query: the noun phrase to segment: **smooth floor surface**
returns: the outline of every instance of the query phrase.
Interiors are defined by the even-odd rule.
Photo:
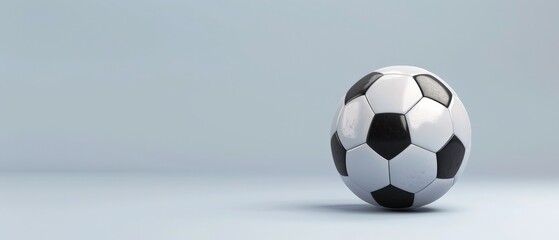
[[[159,239],[405,239],[555,239],[558,235],[556,227],[559,220],[559,180],[515,180],[507,179],[488,180],[472,178],[462,179],[445,196],[429,206],[412,211],[388,211],[370,206],[356,198],[335,175],[328,177],[230,176],[212,177],[181,174],[101,173],[2,173],[0,177],[0,239]]]

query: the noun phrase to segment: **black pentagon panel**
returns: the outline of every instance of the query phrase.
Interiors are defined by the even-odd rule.
[[[392,113],[382,113],[374,116],[369,131],[366,142],[371,148],[381,156],[388,160],[393,158],[405,149],[411,144],[411,141],[406,119],[404,115]]]
[[[340,175],[347,176],[348,176],[346,165],[346,150],[341,143],[338,136],[337,132],[332,136],[331,141],[331,149],[332,155],[336,168]]]
[[[437,79],[430,75],[424,74],[414,76],[414,78],[418,84],[424,96],[428,98],[432,99],[442,104],[447,107],[449,106],[451,99],[452,95],[449,89]]]
[[[442,149],[437,152],[437,178],[446,179],[454,177],[458,171],[462,163],[465,153],[465,148],[462,142],[454,135],[450,140]]]
[[[374,82],[378,79],[384,75],[376,72],[372,72],[361,79],[357,82],[350,88],[346,94],[345,99],[345,104],[346,104],[350,101],[360,96],[365,94],[365,93]]]
[[[380,205],[384,207],[391,208],[408,208],[412,206],[414,199],[414,194],[403,190],[391,185],[388,186],[373,192],[371,194],[375,201]]]

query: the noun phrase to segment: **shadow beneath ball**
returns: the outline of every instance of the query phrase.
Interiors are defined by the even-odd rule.
[[[390,209],[372,206],[367,204],[321,204],[313,205],[307,205],[290,206],[299,210],[305,210],[325,212],[347,213],[354,214],[419,214],[432,214],[437,213],[450,212],[450,210],[445,208],[435,207],[423,207],[408,209]]]
[[[331,205],[317,205],[314,207],[325,210],[344,212],[367,213],[376,213],[399,214],[411,214],[428,213],[445,212],[446,210],[441,208],[427,207],[423,207],[408,209],[390,209],[378,207],[373,206],[365,204],[335,204]]]

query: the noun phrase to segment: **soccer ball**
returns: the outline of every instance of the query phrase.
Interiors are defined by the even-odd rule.
[[[331,149],[335,166],[343,181],[352,192],[364,201],[376,206],[399,209],[420,207],[435,201],[446,193],[453,185],[464,170],[471,150],[471,128],[469,118],[464,106],[454,91],[441,78],[426,70],[410,66],[392,66],[377,70],[365,76],[351,87],[341,101],[334,118],[331,130]]]

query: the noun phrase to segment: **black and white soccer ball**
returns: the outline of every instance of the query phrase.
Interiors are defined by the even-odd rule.
[[[471,128],[469,118],[464,106],[454,91],[441,78],[426,70],[410,66],[392,66],[377,70],[365,76],[351,87],[341,101],[335,115],[331,129],[331,150],[336,168],[347,187],[361,199],[373,205],[389,208],[413,208],[429,204],[444,195],[453,185],[464,170],[471,148]]]

